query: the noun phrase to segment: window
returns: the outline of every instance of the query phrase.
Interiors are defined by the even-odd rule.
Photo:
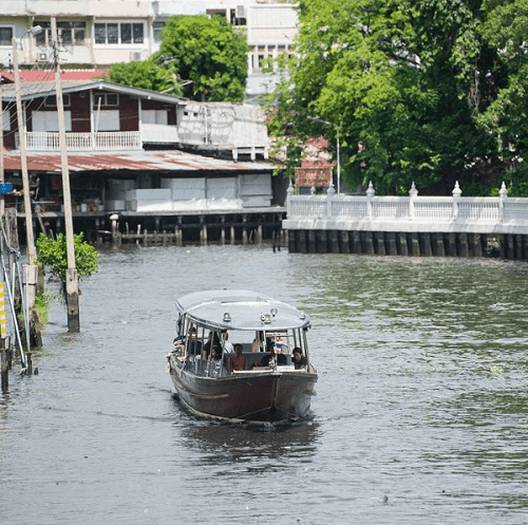
[[[157,124],[168,125],[168,110],[163,110],[155,109],[153,110],[141,110],[141,119],[142,123],[149,124]]]
[[[58,132],[58,115],[57,111],[33,111],[31,117],[33,132]],[[64,114],[66,131],[72,131],[71,118],[71,111],[65,111]]]
[[[95,23],[95,44],[140,44],[144,43],[144,23],[130,23]]]
[[[120,131],[120,125],[119,110],[102,110],[100,111],[96,111],[94,115],[94,120],[95,130],[99,132],[102,131]]]
[[[245,26],[247,25],[247,21],[245,17],[245,12],[242,5],[237,7],[239,8],[235,9],[230,9],[230,21],[231,25],[238,26]]]
[[[44,102],[44,107],[49,108],[56,108],[56,97],[52,96],[46,98]],[[63,106],[65,107],[69,107],[71,106],[71,102],[70,95],[68,94],[64,94],[63,97]]]
[[[2,114],[3,120],[3,130],[6,131],[10,131],[11,127],[11,116],[9,111],[6,111],[5,108]]]
[[[12,44],[13,32],[13,27],[9,26],[0,26],[0,46],[11,46]]]
[[[97,109],[99,107],[117,107],[119,104],[119,98],[118,94],[112,93],[94,93],[94,109]]]
[[[57,32],[59,41],[65,45],[84,45],[85,41],[86,26],[85,22],[71,21],[62,21],[57,23]],[[50,46],[52,41],[51,30],[51,23],[46,21],[36,21],[33,26],[39,26],[44,30],[35,36],[35,41],[37,45],[41,47]]]
[[[162,31],[165,25],[165,21],[160,21],[156,22],[153,22],[153,33],[154,41],[157,42],[161,42],[161,39]]]

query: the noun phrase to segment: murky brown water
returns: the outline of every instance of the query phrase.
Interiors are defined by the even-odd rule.
[[[81,336],[65,335],[65,315],[61,305],[54,305],[45,338],[46,350],[36,360],[40,376],[12,380],[10,396],[0,399],[0,523],[18,524],[331,523],[421,524],[498,523],[528,522],[528,418],[528,293],[528,264],[478,260],[376,258],[333,255],[293,255],[248,247],[138,249],[107,253],[101,258],[101,272],[83,286]],[[199,421],[182,412],[172,396],[164,358],[173,335],[175,297],[193,290],[225,286],[257,289],[306,309],[313,316],[312,355],[320,374],[313,423],[279,432],[258,432]]]

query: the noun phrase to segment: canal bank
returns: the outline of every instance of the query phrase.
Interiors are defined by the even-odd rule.
[[[248,246],[195,246],[144,249],[140,246],[101,251],[100,272],[82,284],[81,304],[83,331],[78,335],[66,334],[63,305],[51,304],[42,353],[35,357],[40,375],[13,379],[9,396],[0,398],[0,466],[5,487],[0,493],[0,518],[14,525],[37,523],[42,525],[100,523],[263,523],[363,523],[398,524],[521,523],[526,521],[524,450],[528,434],[525,425],[527,326],[526,322],[528,265],[519,262],[484,259],[395,258],[332,254],[291,254]],[[320,374],[313,424],[270,434],[202,422],[187,415],[173,398],[164,360],[174,335],[175,298],[184,293],[217,286],[253,288],[300,306],[313,318],[312,353]],[[32,494],[22,505],[13,504],[21,494]]]

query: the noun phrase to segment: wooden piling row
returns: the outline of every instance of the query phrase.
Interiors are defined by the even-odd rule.
[[[444,233],[384,232],[333,230],[289,230],[289,251],[293,253],[349,253],[375,255],[406,256],[471,257],[495,256],[510,259],[521,259],[528,260],[528,235],[504,235],[469,233]]]

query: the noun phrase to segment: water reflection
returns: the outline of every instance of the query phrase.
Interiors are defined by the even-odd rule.
[[[210,465],[220,465],[235,462],[270,460],[282,461],[287,460],[300,460],[308,462],[316,454],[319,440],[320,429],[318,421],[305,422],[273,429],[226,424],[197,419],[190,415],[184,415],[185,424],[178,424],[178,446],[182,444],[195,452],[200,452],[198,462]],[[282,467],[288,463],[281,463]]]

